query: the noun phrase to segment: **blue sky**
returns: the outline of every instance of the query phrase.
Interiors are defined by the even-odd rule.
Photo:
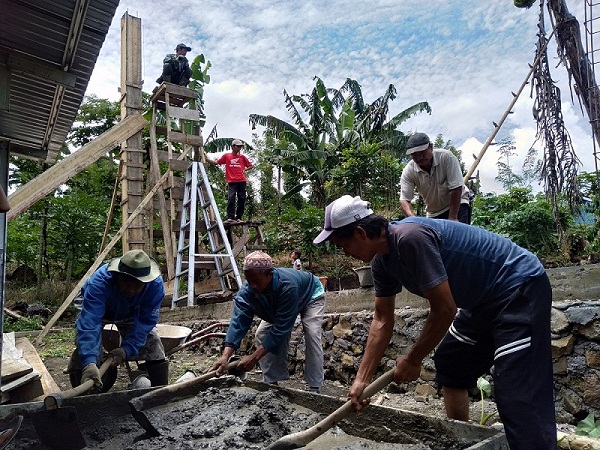
[[[528,64],[533,62],[539,9],[537,5],[527,10],[516,8],[511,0],[497,2],[441,0],[374,0],[367,2],[341,1],[247,0],[187,2],[165,2],[153,0],[121,0],[87,91],[103,98],[118,100],[120,61],[120,19],[125,12],[142,19],[144,91],[151,92],[160,73],[164,55],[172,52],[177,43],[183,42],[192,47],[189,60],[201,53],[214,64],[209,73],[212,79],[206,90],[207,133],[216,123],[221,137],[236,137],[251,142],[252,131],[248,123],[248,114],[270,114],[290,121],[283,102],[283,89],[292,94],[308,93],[314,85],[313,76],[319,76],[328,87],[340,87],[346,78],[353,78],[361,84],[367,103],[383,94],[389,84],[394,84],[399,94],[391,104],[391,114],[395,114],[418,102],[428,101],[433,110],[431,115],[421,114],[405,122],[401,129],[406,132],[424,131],[433,138],[440,133],[461,150],[467,169],[504,112],[529,71]],[[549,53],[552,75],[562,90],[563,113],[576,153],[582,161],[582,170],[594,171],[592,139],[588,119],[582,114],[577,99],[572,105],[566,70],[558,64],[555,44],[551,43]],[[520,156],[516,158],[514,170],[518,173],[527,149],[534,143],[535,127],[531,112],[533,102],[527,87],[496,139],[510,136],[515,139]],[[479,167],[483,191],[500,192],[501,188],[496,182],[498,153],[491,146]],[[583,30],[584,2],[569,0],[569,9],[578,18]]]

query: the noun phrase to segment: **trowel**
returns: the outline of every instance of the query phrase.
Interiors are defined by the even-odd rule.
[[[78,423],[76,409],[72,406],[61,406],[62,401],[82,394],[93,388],[94,384],[94,380],[89,380],[76,387],[68,390],[50,394],[43,399],[44,409],[31,415],[31,419],[37,434],[41,442],[45,445],[53,449],[70,450],[78,450],[86,447],[87,445]],[[113,357],[109,356],[99,369],[101,378],[112,363]]]

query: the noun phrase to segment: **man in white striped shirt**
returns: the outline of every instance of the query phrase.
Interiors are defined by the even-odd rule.
[[[482,229],[453,221],[413,217],[390,223],[384,218],[373,213],[368,202],[346,194],[326,207],[324,229],[314,242],[319,243],[329,239],[349,256],[371,263],[375,290],[375,310],[364,355],[349,394],[356,410],[362,409],[369,402],[357,399],[373,377],[392,337],[395,318],[395,296],[404,288],[429,300],[430,310],[421,334],[407,353],[397,357],[394,379],[397,383],[413,381],[419,378],[423,359],[435,349],[436,381],[441,385],[448,417],[465,421],[469,419],[469,404],[468,389],[476,386],[478,377],[492,371],[496,402],[511,450],[556,449],[556,428],[553,395],[553,378],[550,335],[551,287],[543,267],[536,256],[505,238]]]

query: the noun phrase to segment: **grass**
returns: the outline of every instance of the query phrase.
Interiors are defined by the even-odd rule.
[[[61,358],[70,357],[75,345],[75,335],[76,331],[74,328],[71,328],[49,333],[45,336],[42,344],[37,351],[42,359],[49,358]]]

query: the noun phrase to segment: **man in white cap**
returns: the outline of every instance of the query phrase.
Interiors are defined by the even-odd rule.
[[[287,362],[290,337],[296,318],[300,313],[305,339],[305,362],[304,379],[310,391],[318,393],[324,381],[322,337],[322,328],[325,298],[323,286],[317,277],[309,272],[296,270],[291,268],[274,268],[271,257],[264,252],[256,251],[245,256],[243,268],[246,280],[234,299],[234,310],[228,329],[221,358],[214,364],[213,369],[224,373],[227,363],[251,327],[255,315],[262,319],[256,331],[257,348],[254,352],[241,358],[237,367],[249,372],[259,362],[265,383],[275,384],[279,381],[288,379],[289,375]]]
[[[411,204],[416,189],[425,202],[427,218],[446,219],[469,223],[471,218],[470,191],[464,184],[459,161],[448,149],[434,149],[429,137],[424,133],[414,133],[407,141],[406,152],[412,159],[407,164],[402,172],[401,183],[400,205],[406,217],[416,216]]]
[[[394,380],[398,383],[414,381],[420,377],[422,361],[435,349],[436,382],[441,386],[448,418],[466,421],[470,418],[468,389],[475,387],[477,378],[491,371],[494,382],[495,399],[511,450],[556,449],[556,428],[553,395],[553,374],[550,321],[552,297],[551,287],[544,268],[536,256],[508,239],[482,229],[453,221],[413,217],[391,223],[373,212],[368,201],[346,195],[326,206],[324,230],[314,240],[315,244],[330,240],[348,255],[371,264],[375,293],[375,310],[362,360],[349,394],[356,410],[362,409],[368,402],[357,400],[373,377],[392,337],[395,321],[395,297],[403,288],[429,300],[430,310],[421,333],[411,348],[396,358]]]
[[[107,353],[114,357],[113,366],[119,365],[126,360],[143,360],[152,386],[156,386],[168,384],[168,362],[158,333],[154,328],[158,321],[161,304],[165,295],[164,285],[158,264],[142,250],[132,250],[100,267],[85,283],[74,303],[81,309],[76,322],[76,349],[71,358],[68,369],[73,384],[77,385],[90,379],[94,380],[96,389],[108,390],[110,386],[103,387],[98,367],[104,356],[102,333],[104,325],[109,323],[117,326],[109,344],[117,347]]]
[[[182,43],[179,43],[175,49],[176,54],[167,54],[163,61],[163,71],[161,76],[155,81],[158,83],[167,82],[186,87],[189,84],[192,73],[186,54],[193,49]]]
[[[226,181],[228,185],[228,189],[227,220],[223,223],[227,226],[238,222],[242,222],[247,194],[246,188],[247,186],[247,179],[244,172],[254,167],[247,157],[240,153],[245,144],[239,139],[234,139],[231,144],[232,151],[224,154],[217,161],[207,158],[207,162],[213,165],[225,165],[225,169]]]

